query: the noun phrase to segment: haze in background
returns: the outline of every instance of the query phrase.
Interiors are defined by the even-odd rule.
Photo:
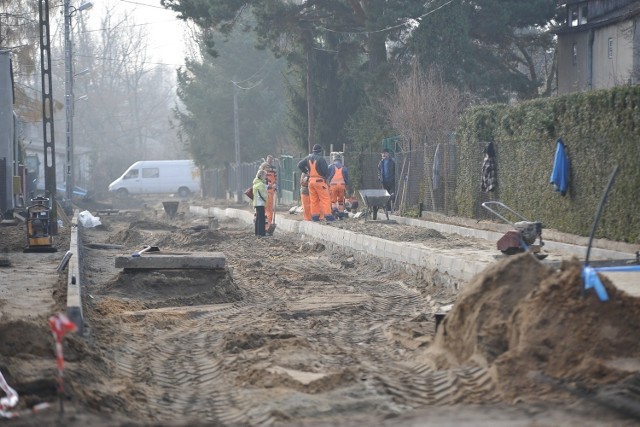
[[[105,1],[97,0],[91,0],[94,4],[93,8],[88,12],[91,31],[99,31],[101,19],[109,12],[114,16],[121,16],[129,12],[133,17],[137,26],[143,26],[149,35],[148,50],[150,61],[175,67],[184,64],[185,49],[184,36],[187,27],[185,23],[177,19],[175,12],[164,9],[160,4],[160,0],[109,0]],[[83,0],[77,0],[76,8],[81,4]]]

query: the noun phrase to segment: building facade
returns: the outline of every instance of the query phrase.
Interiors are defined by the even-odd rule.
[[[636,85],[640,80],[640,0],[571,0],[558,2],[560,6],[564,7],[565,19],[563,26],[556,32],[558,40],[557,88],[560,95],[569,93],[608,88],[629,84]]]

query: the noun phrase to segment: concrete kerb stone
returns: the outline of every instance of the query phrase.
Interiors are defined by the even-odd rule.
[[[463,260],[455,260],[449,255],[444,255],[425,247],[414,246],[399,242],[390,241],[376,237],[364,235],[314,222],[290,220],[285,218],[276,219],[277,226],[282,230],[322,240],[330,247],[340,250],[348,249],[357,258],[365,258],[370,256],[381,257],[384,268],[392,271],[400,269],[415,276],[441,285],[459,288],[462,283],[466,283],[473,275],[486,267],[486,263]],[[248,211],[231,208],[213,208],[213,216],[235,218],[249,223],[253,222],[253,214]],[[195,214],[201,214],[197,206],[191,206],[190,211]],[[212,215],[211,208],[205,215]],[[473,269],[468,264],[474,264]]]
[[[384,254],[388,257],[397,261],[405,261],[408,259],[402,253],[406,251],[407,247],[402,244],[403,243],[392,241],[386,241],[384,247]]]
[[[399,217],[391,215],[390,218],[401,224],[423,227],[432,229],[443,233],[460,235],[464,237],[472,237],[497,242],[504,234],[504,232],[479,229],[458,225],[434,222],[426,220],[419,220],[412,218]],[[633,259],[635,256],[635,246],[629,248],[629,245],[616,242],[602,242],[596,239],[591,250],[591,256],[599,258],[620,260],[627,259]],[[545,248],[570,253],[580,257],[586,256],[586,242],[587,238],[576,236],[569,236],[576,240],[580,240],[585,241],[583,245],[558,241],[552,241],[547,237],[545,240]],[[543,238],[545,238],[545,234],[549,235],[553,238],[558,238],[563,233],[558,233],[551,230],[543,231]],[[620,247],[620,250],[596,247],[596,245],[607,245]],[[499,224],[500,227],[509,230],[513,230],[513,227],[503,224]]]
[[[67,306],[66,310],[68,318],[76,324],[78,334],[82,335],[84,323],[82,307],[80,269],[80,257],[78,243],[78,211],[75,210],[71,222],[70,245],[69,250],[72,254],[67,266]]]

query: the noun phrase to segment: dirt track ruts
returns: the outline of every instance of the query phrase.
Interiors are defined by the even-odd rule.
[[[91,297],[87,318],[97,342],[109,356],[109,382],[122,399],[104,398],[94,404],[125,412],[143,421],[177,422],[195,421],[226,425],[265,425],[290,422],[341,419],[378,419],[422,407],[460,403],[493,403],[499,399],[485,367],[471,366],[441,372],[410,358],[413,351],[429,343],[434,331],[433,313],[442,305],[452,301],[453,295],[398,273],[385,272],[375,259],[357,261],[347,253],[331,252],[318,243],[306,242],[285,233],[261,240],[252,235],[250,226],[232,221],[223,221],[221,231],[192,232],[185,223],[179,229],[136,223],[134,239],[128,221],[105,220],[108,230],[86,230],[83,243],[120,243],[135,251],[141,242],[163,242],[162,250],[223,251],[233,272],[233,283],[241,292],[241,300],[216,304],[148,309],[148,301],[134,294],[139,290],[131,283],[131,296],[123,298],[128,288],[120,286],[117,294],[107,284],[119,274],[112,266],[114,252],[84,247],[87,284]],[[126,241],[116,242],[111,236],[120,232]],[[178,284],[173,295],[165,295],[169,300],[181,294]]]

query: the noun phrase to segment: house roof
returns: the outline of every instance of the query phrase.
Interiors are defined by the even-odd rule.
[[[559,29],[555,31],[555,34],[563,34],[584,32],[586,30],[598,28],[613,24],[630,19],[640,14],[640,2],[634,2],[620,8],[596,17],[592,17],[587,24],[570,27],[565,24]]]

